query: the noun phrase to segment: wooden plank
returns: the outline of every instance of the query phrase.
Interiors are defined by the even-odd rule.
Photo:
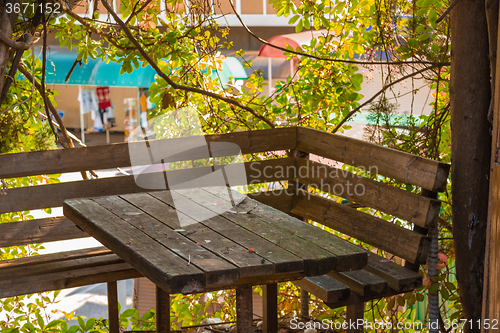
[[[301,150],[358,167],[363,167],[368,171],[375,172],[376,167],[376,173],[404,182],[419,186],[434,191],[441,192],[445,190],[450,166],[446,164],[407,153],[345,136],[332,134],[305,127],[297,127],[297,149]]]
[[[314,295],[326,303],[326,302],[330,303],[335,302],[346,300],[350,295],[350,291],[349,287],[342,283],[327,275],[320,275],[322,276],[311,277],[307,277],[301,280],[296,281],[292,282],[297,286],[306,291]]]
[[[284,232],[273,223],[267,222],[251,212],[247,213],[250,210],[244,209],[245,214],[225,212],[218,214],[227,220],[223,224],[230,225],[236,224],[240,227],[243,237],[238,237],[238,241],[244,246],[253,248],[256,253],[261,253],[267,259],[275,263],[275,273],[279,273],[299,271],[303,270],[306,276],[321,275],[335,268],[337,262],[336,257],[327,251],[316,245],[305,241],[301,238],[288,232]],[[210,190],[194,189],[182,194],[198,204],[197,209],[204,209],[209,210],[214,207],[211,203],[224,200],[224,196],[211,194],[209,190],[216,191],[221,188],[211,188]],[[217,231],[222,233],[224,229],[218,228]],[[231,233],[226,233],[227,237],[231,237]],[[224,221],[218,217],[217,220]]]
[[[79,269],[89,267],[93,267],[124,263],[122,259],[115,254],[109,254],[107,255],[103,255],[86,257],[68,260],[41,263],[33,262],[30,266],[14,267],[5,266],[1,268],[2,275],[2,279],[11,279],[26,274],[28,268],[31,275],[39,275],[52,273],[56,273],[62,271],[69,271],[73,269]]]
[[[363,269],[349,272],[337,272],[333,271],[328,273],[327,275],[348,286],[351,290],[355,292],[361,296],[374,296],[374,297],[383,293],[387,290],[387,282],[379,277]]]
[[[394,290],[400,292],[406,292],[422,287],[422,276],[416,272],[399,265],[394,262],[379,256],[373,253],[368,253],[368,263],[365,269],[373,274],[378,276],[387,281],[389,287]]]
[[[248,199],[241,202],[238,206],[240,209],[248,211],[250,210],[264,222],[270,224],[279,229],[281,233],[291,234],[304,240],[309,244],[313,244],[335,255],[337,259],[337,263],[334,269],[338,271],[362,269],[367,264],[367,257],[365,252],[355,245],[330,234],[320,229],[310,225],[270,207]],[[204,190],[208,191],[222,199],[216,188],[205,188]],[[289,195],[290,193],[283,192]]]
[[[12,212],[61,206],[64,200],[77,198],[103,196],[152,191],[156,190],[136,185],[136,180],[133,175],[82,181],[69,182],[9,189],[7,195],[0,200],[0,213]],[[294,165],[294,160],[287,158],[244,163],[247,171],[247,180],[240,183],[230,185],[245,185],[249,183],[257,183],[277,181],[286,179],[285,175],[275,171]],[[212,167],[201,167],[197,168],[145,174],[141,174],[141,184],[151,184],[158,190],[167,190],[169,184],[165,183],[165,179],[169,179],[173,186],[211,174],[213,171]],[[230,178],[233,172],[239,175],[241,169],[234,164],[223,167]],[[212,178],[207,177],[205,186],[220,185],[217,178]],[[229,179],[238,179],[241,177],[233,177]],[[215,171],[222,167],[216,166]],[[210,184],[211,179],[216,182]],[[266,173],[271,177],[265,177]]]
[[[218,256],[238,267],[238,277],[254,277],[263,274],[273,274],[274,270],[273,264],[267,260],[262,261],[263,258],[257,254],[248,250],[248,247],[244,247],[216,232],[207,226],[192,219],[181,212],[179,213],[174,209],[170,192],[162,192],[150,194],[149,198],[142,195],[127,195],[121,196],[126,200],[132,203],[137,207],[148,211],[148,214],[156,219],[174,229],[182,229],[181,234],[187,238],[214,253]],[[181,214],[186,221],[191,224],[180,227],[177,214]]]
[[[428,249],[431,241],[425,236],[383,220],[376,217],[316,195],[299,190],[294,200],[294,204],[293,213],[323,224],[331,228],[412,262],[422,264],[426,262]]]
[[[130,160],[129,149],[136,150],[142,149],[143,143],[122,143],[107,145],[74,148],[12,154],[0,154],[0,178],[10,178],[33,175],[61,173],[97,169],[101,169],[130,166]],[[205,136],[206,142],[231,142],[239,145],[242,150],[242,154],[246,154],[269,151],[292,149],[295,145],[296,132],[295,128],[282,128],[276,129],[262,130]],[[191,149],[193,140],[200,140],[195,137],[162,140],[153,140],[149,142],[151,147],[172,146],[182,146]],[[194,156],[189,156],[191,161]],[[168,157],[164,162],[169,162]]]
[[[191,264],[201,269],[206,275],[206,285],[228,285],[236,283],[238,279],[238,272],[236,267],[232,264],[222,259],[206,249],[202,245],[198,245],[170,227],[160,222],[131,204],[130,202],[139,202],[145,198],[154,201],[152,197],[146,194],[132,194],[124,196],[128,199],[126,200],[116,196],[94,198],[93,200],[119,217],[142,232],[146,234],[156,241],[171,249],[175,249],[175,253]],[[150,209],[152,205],[144,204]],[[171,217],[175,219],[176,215]]]
[[[373,300],[374,298],[378,299],[380,298],[392,296],[400,294],[400,292],[398,292],[390,288],[388,288],[387,292],[376,296],[377,297],[369,296],[361,296],[352,291],[350,295],[346,300],[337,302],[329,303],[324,302],[327,306],[333,309],[335,308],[358,304],[361,302],[365,302]]]
[[[53,218],[48,218],[25,221],[5,223],[0,224],[0,247],[6,247],[48,242],[59,240],[66,240],[86,237],[90,237],[89,235],[80,229],[70,220],[65,217],[57,217]]]
[[[91,248],[78,250],[60,252],[35,256],[31,256],[20,258],[5,260],[0,261],[0,270],[8,268],[17,268],[30,267],[35,264],[40,264],[70,260],[93,257],[102,256],[113,254],[110,250],[103,246]],[[1,280],[1,274],[0,277]]]
[[[25,274],[8,280],[2,281],[2,287],[0,289],[0,298],[11,297],[21,295],[50,291],[106,282],[139,277],[143,276],[127,263],[119,263],[117,264],[105,265],[101,266],[84,268],[39,275],[33,275]]]
[[[278,305],[277,307],[278,299],[278,286],[275,282],[274,284],[270,284],[262,285],[263,309],[263,333],[278,333]]]
[[[418,195],[409,191],[402,190],[386,184],[353,174],[347,171],[342,170],[309,160],[297,158],[297,179],[301,182],[313,187],[360,204],[371,207],[389,214],[403,219],[423,227],[428,227],[431,223],[435,223],[438,216],[441,205],[441,201]]]
[[[63,208],[64,214],[92,236],[96,238],[140,272],[145,275],[153,282],[165,290],[169,290],[173,293],[184,293],[201,291],[205,284],[205,274],[199,269],[192,265],[187,265],[186,261],[152,239],[142,232],[137,232],[138,229],[127,223],[106,209],[89,199],[73,199],[65,202]]]
[[[483,303],[485,316],[482,318],[497,318],[500,314],[500,277],[499,279],[500,271],[500,165],[493,160],[492,165],[493,170],[491,171],[492,177],[490,184],[489,209],[487,239],[487,246],[485,260],[486,265],[485,270],[485,289],[483,293]],[[500,124],[496,124],[497,131],[500,131]],[[496,115],[499,113],[497,105]],[[494,147],[500,145],[499,141]],[[499,138],[494,140],[500,140]]]
[[[212,206],[213,199],[204,205],[200,203],[199,190],[193,189],[189,191],[190,196],[184,191],[180,193],[193,201],[179,202],[175,202],[175,209],[201,223],[197,223],[211,229],[215,232],[239,245],[248,253],[253,254],[250,261],[244,256],[242,262],[234,260],[233,263],[238,264],[240,272],[240,277],[274,274],[300,272],[304,270],[304,262],[300,257],[292,255],[281,247],[250,231],[245,229],[223,217],[225,215],[216,216],[203,220],[203,216],[208,217],[215,214],[208,210],[207,205]],[[159,192],[150,194],[170,205],[174,207],[174,202],[169,192]],[[207,238],[206,234],[203,234],[204,241],[211,240],[211,243],[220,243],[215,239]],[[193,214],[193,211],[202,212],[202,218]]]
[[[250,286],[236,288],[236,301],[237,323],[237,333],[253,333],[253,310],[252,287]]]
[[[292,207],[292,196],[287,194],[285,191],[273,190],[274,191],[269,191],[253,193],[248,193],[247,196],[252,199],[260,202],[265,205],[270,206],[282,212],[287,213],[291,211]]]
[[[119,319],[118,300],[117,281],[112,281],[107,283],[107,287],[108,309],[108,315],[109,333],[119,333],[120,329],[119,328]]]

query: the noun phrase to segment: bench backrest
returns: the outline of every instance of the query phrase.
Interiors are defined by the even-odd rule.
[[[205,136],[206,142],[231,142],[239,145],[242,154],[259,154],[262,158],[266,152],[298,150],[317,155],[354,166],[376,167],[378,174],[433,191],[442,191],[446,185],[449,166],[438,162],[354,139],[305,128],[283,128],[277,129]],[[268,182],[285,181],[295,178],[300,182],[336,195],[335,184],[353,183],[351,188],[363,186],[364,193],[357,191],[345,192],[342,196],[351,202],[374,208],[424,228],[436,222],[440,205],[439,201],[425,197],[373,180],[356,176],[319,163],[300,158],[275,156],[267,160],[246,162],[247,182],[252,184]],[[429,241],[426,236],[350,207],[318,195],[310,195],[303,189],[291,196],[287,192],[280,195],[255,194],[251,196],[276,208],[325,224],[334,229],[415,263],[424,263]],[[130,166],[129,143],[102,146],[0,155],[0,179],[28,176],[113,168]],[[118,177],[33,186],[9,189],[6,195],[0,197],[0,213],[13,212],[61,206],[64,200],[74,198],[151,191],[137,186],[132,175]],[[0,247],[78,238],[89,236],[63,217],[0,224]],[[199,177],[213,171],[211,167],[200,167],[190,169],[166,171],[179,180]],[[151,144],[162,145],[190,146],[190,138],[156,140]],[[175,159],[182,160],[183,156],[178,154]]]

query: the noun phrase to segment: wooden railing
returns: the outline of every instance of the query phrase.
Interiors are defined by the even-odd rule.
[[[298,150],[369,170],[376,170],[377,174],[434,191],[442,191],[446,185],[449,166],[439,162],[343,136],[331,134],[307,128],[282,128],[276,129],[205,136],[206,142],[229,142],[239,145],[242,155],[278,151]],[[440,205],[440,201],[409,192],[388,184],[360,176],[300,157],[290,157],[286,154],[277,154],[283,157],[244,163],[248,183],[263,183],[294,180],[314,188],[336,195],[335,186],[362,186],[363,192],[344,192],[342,196],[350,202],[378,210],[421,227],[426,228],[437,221]],[[347,205],[342,205],[324,196],[313,194],[302,189],[294,189],[293,193],[283,191],[251,194],[249,196],[283,211],[319,222],[338,231],[417,264],[425,263],[429,242],[427,236]],[[0,155],[0,178],[6,178],[93,170],[131,166],[129,148],[141,143],[122,143],[104,146]],[[7,190],[7,195],[0,197],[0,213],[13,212],[61,206],[65,199],[151,191],[137,186],[133,175],[17,188]],[[64,217],[57,217],[0,224],[0,247],[78,238],[89,236]],[[212,166],[166,171],[167,178],[178,182],[203,176],[213,172]],[[183,147],[190,147],[192,138],[149,141],[151,148],[174,144],[181,152]],[[175,154],[175,160],[192,159],[199,157],[190,150],[189,155]],[[225,167],[227,173],[233,172],[230,165]],[[215,155],[223,156],[226,152],[220,151]],[[147,175],[143,177],[155,177],[156,173]],[[290,169],[295,172],[290,176]]]

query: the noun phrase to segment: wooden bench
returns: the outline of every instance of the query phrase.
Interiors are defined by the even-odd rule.
[[[421,276],[414,272],[418,265],[425,263],[429,245],[425,230],[436,223],[440,202],[429,197],[421,196],[366,178],[358,178],[339,170],[338,177],[331,177],[332,168],[309,160],[301,156],[312,154],[355,166],[377,167],[379,174],[432,191],[442,191],[446,183],[449,166],[438,162],[349,138],[305,128],[276,129],[206,136],[207,142],[231,142],[239,145],[243,154],[259,154],[258,160],[245,163],[247,182],[251,184],[290,181],[294,193],[254,193],[251,197],[282,211],[318,222],[413,263],[413,271],[392,262],[383,262],[374,254],[370,254],[369,264],[364,270],[301,280],[298,285],[321,298],[330,306],[359,304],[369,299],[391,295],[411,290],[421,285]],[[115,281],[141,275],[107,249],[100,248],[64,252],[10,260],[0,263],[0,297],[5,297],[79,286],[107,281],[111,289],[115,288]],[[128,143],[103,146],[0,155],[0,179],[131,166]],[[132,174],[124,176],[8,189],[6,195],[0,197],[0,213],[15,212],[61,206],[65,199],[151,191],[136,185]],[[0,247],[5,247],[89,237],[64,216],[0,224]],[[345,184],[349,179],[365,189],[363,195],[344,195],[349,202],[383,211],[417,226],[418,230],[412,231],[318,195],[310,195],[302,187],[321,183],[325,192],[333,191],[335,184]],[[191,169],[168,171],[177,180],[195,178],[212,172],[212,167],[200,167]],[[157,145],[166,144],[189,147],[190,138],[158,140]],[[180,161],[188,158],[181,153],[163,162]],[[289,154],[275,154],[272,158],[261,160],[265,153],[285,151]],[[115,299],[109,301],[110,307],[116,302],[116,290],[109,292]],[[273,307],[267,307],[267,317],[272,316]],[[290,170],[298,172],[290,177]],[[268,299],[273,300],[272,291]],[[225,156],[221,150],[218,156]]]
[[[365,301],[411,291],[422,286],[422,277],[417,273],[420,265],[426,263],[431,239],[427,235],[429,228],[436,228],[441,202],[435,199],[437,193],[445,190],[450,166],[442,163],[346,137],[333,135],[306,128],[298,128],[296,149],[304,156],[311,154],[366,169],[399,182],[412,185],[421,188],[421,196],[375,180],[358,176],[303,158],[296,158],[296,165],[298,169],[302,168],[308,172],[298,172],[296,190],[290,212],[296,216],[318,222],[339,232],[359,240],[385,252],[389,257],[395,256],[407,262],[403,266],[370,252],[367,266],[363,270],[341,273],[332,272],[323,276],[302,279],[294,284],[323,300],[331,308],[346,306],[348,319],[355,322],[363,317]],[[340,197],[347,199],[349,204],[341,204],[319,195],[311,195],[304,190],[307,185],[331,194],[336,194],[335,186],[347,187],[351,182],[351,192],[345,191]],[[367,207],[390,215],[400,220],[402,224],[406,223],[406,228],[381,219],[373,215],[361,212],[355,207]],[[349,332],[363,332],[361,328]],[[358,186],[358,191],[353,190]]]

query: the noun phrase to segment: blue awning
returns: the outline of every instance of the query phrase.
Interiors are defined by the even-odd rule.
[[[127,87],[149,88],[155,80],[156,71],[149,65],[143,67],[141,62],[140,67],[129,73],[120,74],[121,64],[114,62],[104,62],[99,59],[93,59],[89,58],[87,64],[76,65],[67,83],[65,79],[78,55],[74,52],[62,49],[60,50],[48,50],[47,55],[46,75],[45,78],[47,84],[62,84],[81,85],[104,86]],[[224,60],[223,66],[223,70],[211,74],[213,78],[219,77],[223,85],[227,84],[231,76],[237,79],[246,79],[247,76],[240,62],[235,57],[229,57]]]

